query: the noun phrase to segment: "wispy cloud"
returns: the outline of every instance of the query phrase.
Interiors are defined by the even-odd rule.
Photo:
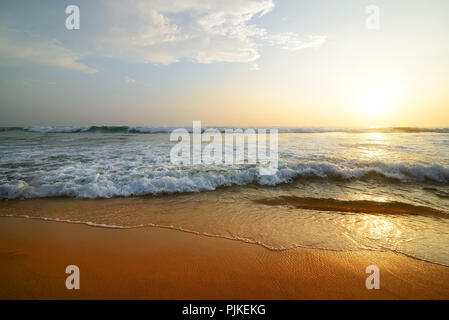
[[[143,1],[131,0],[123,1],[107,1],[111,7],[117,23],[98,43],[97,48],[100,54],[136,63],[145,63],[168,64],[184,59],[200,63],[227,62],[252,62],[260,58],[259,47],[265,44],[291,51],[312,47],[317,47],[323,44],[326,38],[322,36],[309,36],[301,37],[292,31],[279,34],[272,34],[267,30],[256,25],[256,20],[268,13],[274,8],[273,0],[216,0],[202,1],[198,0],[184,1],[171,1],[169,5],[166,1],[157,0]]]
[[[81,56],[70,50],[62,46],[62,44],[56,40],[50,40],[38,36],[23,33],[17,30],[2,28],[0,31],[0,57],[4,60],[17,63],[27,63],[44,65],[79,71],[90,74],[98,72],[97,70],[80,62]]]
[[[310,35],[305,37],[301,37],[296,34],[292,32],[287,32],[283,33],[270,35],[265,36],[264,39],[268,41],[271,45],[276,46],[289,51],[295,51],[307,48],[316,48],[322,46],[326,40],[327,36],[314,35]]]
[[[136,83],[136,80],[128,76],[125,76],[124,79],[123,79],[126,84],[129,84]]]
[[[251,64],[250,70],[252,71],[256,71],[259,70],[259,65],[256,63],[252,63],[254,64]]]

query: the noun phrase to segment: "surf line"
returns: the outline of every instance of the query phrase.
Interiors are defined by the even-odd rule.
[[[170,160],[173,165],[199,165],[204,164],[208,165],[213,164],[238,165],[248,164],[249,165],[258,165],[259,175],[272,175],[276,174],[278,167],[278,129],[269,129],[269,134],[267,134],[267,129],[257,129],[257,134],[255,129],[251,128],[244,129],[236,129],[226,128],[223,133],[219,130],[215,128],[208,128],[202,131],[201,125],[201,121],[193,121],[192,132],[192,138],[187,128],[182,128],[174,129],[170,135],[170,142],[177,142],[172,148],[170,152]],[[203,143],[207,143],[203,148]],[[269,144],[269,153],[267,146]]]

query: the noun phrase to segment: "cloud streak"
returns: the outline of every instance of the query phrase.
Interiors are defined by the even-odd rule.
[[[136,83],[136,80],[128,76],[125,76],[124,79],[123,79],[126,84],[131,84]]]
[[[4,60],[14,63],[26,63],[43,65],[84,72],[88,74],[92,74],[97,72],[97,70],[80,62],[81,56],[70,50],[62,46],[62,44],[56,40],[50,40],[34,35],[25,34],[17,30],[3,28],[0,31],[0,57]]]

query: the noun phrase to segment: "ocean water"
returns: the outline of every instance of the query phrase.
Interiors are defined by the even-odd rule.
[[[123,228],[150,226],[159,226],[256,243],[275,250],[303,247],[337,250],[377,250],[398,252],[415,258],[449,266],[449,128],[393,128],[359,129],[309,128],[279,128],[279,169],[274,176],[261,176],[256,165],[228,165],[224,164],[175,166],[170,161],[170,151],[175,143],[169,141],[170,127],[50,127],[0,128],[0,215],[27,217]]]

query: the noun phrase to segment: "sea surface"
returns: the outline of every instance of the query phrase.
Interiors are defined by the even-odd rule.
[[[115,127],[87,126],[83,127],[46,127],[0,128],[0,215],[25,217],[88,224],[94,226],[124,228],[158,226],[255,243],[274,250],[282,250],[297,247],[337,250],[376,250],[397,252],[418,259],[449,266],[449,128],[279,128],[279,162],[277,174],[270,176],[261,176],[255,164],[228,165],[224,164],[175,165],[170,162],[170,150],[176,144],[168,139],[173,127]]]

